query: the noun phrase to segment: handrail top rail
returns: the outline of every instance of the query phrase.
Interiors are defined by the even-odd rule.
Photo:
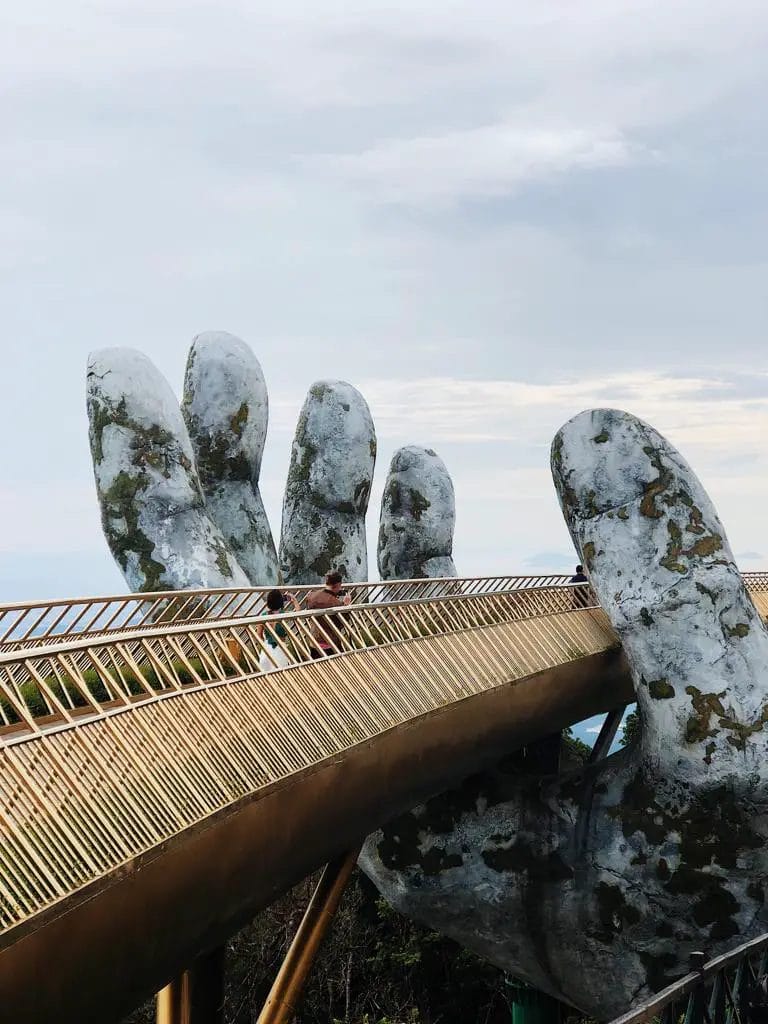
[[[134,628],[116,633],[79,634],[77,639],[68,639],[43,645],[27,647],[0,653],[0,665],[15,663],[92,648],[152,639],[163,636],[185,636],[189,634],[246,627],[254,625],[349,613],[361,609],[393,610],[399,608],[474,600],[484,600],[521,594],[516,590],[500,590],[486,592],[449,594],[372,604],[364,602],[334,606],[327,608],[280,612],[268,616],[263,614],[169,624],[164,626]],[[597,605],[584,605],[568,611],[582,611],[598,607]],[[560,589],[554,586],[537,588],[537,592]],[[548,615],[565,614],[560,610],[544,613]],[[523,618],[543,617],[541,612]],[[589,584],[579,583],[573,587],[585,587]]]
[[[20,601],[0,602],[0,616],[9,612],[42,607],[54,608],[82,602],[95,604],[129,600],[144,601],[177,598],[182,595],[214,597],[233,593],[266,593],[275,589],[291,592],[309,592],[323,587],[323,581],[311,584],[276,583],[267,585],[239,586],[212,588],[191,588],[128,592],[116,594],[81,595],[67,598],[43,598]],[[484,581],[489,583],[502,580],[561,580],[551,586],[567,585],[572,574],[565,573],[517,574],[479,575],[439,577],[422,577],[382,580],[358,581],[348,581],[344,583],[345,589],[357,588],[392,587],[412,585],[446,584]]]

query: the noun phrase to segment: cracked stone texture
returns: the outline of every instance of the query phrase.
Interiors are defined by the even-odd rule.
[[[367,553],[365,521],[376,456],[376,438],[371,414],[363,397],[352,385],[341,381],[318,381],[311,387],[300,414],[294,439],[283,505],[280,563],[285,581],[294,585],[320,582],[328,571],[339,570],[349,582],[367,581]]]
[[[625,412],[600,409],[579,414],[560,430],[552,445],[553,476],[566,521],[602,605],[622,639],[632,673],[641,721],[639,741],[598,765],[556,777],[525,776],[499,765],[390,823],[366,842],[360,863],[392,906],[448,935],[513,974],[598,1019],[610,1019],[686,972],[689,954],[698,949],[713,957],[768,929],[766,894],[768,818],[768,734],[768,635],[742,583],[716,511],[687,462],[657,431]]]
[[[168,383],[144,354],[124,347],[93,351],[88,360],[87,399],[90,444],[104,532],[112,553],[132,591],[247,586],[249,581],[228,548],[223,535],[207,516],[191,444],[177,401]]]
[[[259,475],[268,426],[268,399],[266,383],[259,363],[249,346],[238,338],[225,332],[206,332],[195,337],[189,352],[184,383],[182,411],[193,447],[208,514],[221,532],[225,541],[253,585],[277,584],[280,577],[278,557],[258,486]]]
[[[378,546],[378,567],[382,579],[410,579],[432,577],[452,577],[457,575],[452,556],[453,536],[455,524],[455,498],[453,484],[445,464],[432,449],[408,445],[396,451],[391,462],[382,500]]]

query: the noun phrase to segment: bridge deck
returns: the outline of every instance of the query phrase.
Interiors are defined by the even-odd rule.
[[[614,633],[600,608],[573,609],[582,591],[542,588],[534,592],[502,591],[346,608],[334,614],[334,657],[310,660],[316,614],[291,615],[291,667],[259,674],[262,623],[270,631],[274,618],[240,618],[83,637],[0,655],[0,712],[5,723],[0,738],[0,991],[19,1021],[74,1021],[115,1019],[168,980],[188,959],[224,938],[280,892],[386,819],[538,736],[633,699]],[[768,597],[755,587],[758,606]],[[87,962],[87,981],[78,971]]]

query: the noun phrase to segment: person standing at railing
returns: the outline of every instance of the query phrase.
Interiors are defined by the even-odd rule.
[[[591,587],[583,585],[589,583],[589,581],[582,564],[577,564],[575,573],[569,580],[569,584],[580,585],[574,591],[574,607],[578,608],[582,608],[594,603],[594,596]]]
[[[351,596],[342,594],[343,578],[341,573],[334,571],[328,573],[325,578],[325,587],[309,593],[305,602],[305,610],[318,610],[345,606],[351,604]],[[333,653],[333,645],[330,639],[333,635],[328,616],[317,616],[312,620],[311,630],[315,645],[310,649],[312,658],[316,659]]]
[[[257,627],[258,636],[265,644],[259,659],[259,665],[262,672],[267,672],[288,666],[292,663],[287,653],[282,646],[289,640],[289,631],[285,624],[278,622],[269,624],[259,623]],[[285,610],[286,603],[290,602],[295,611],[301,610],[298,602],[293,595],[273,589],[266,595],[266,607],[262,615],[277,615]]]
[[[584,572],[583,564],[578,564],[576,567],[575,574],[571,577],[569,582],[573,584],[580,583],[584,583],[588,582],[588,578]]]

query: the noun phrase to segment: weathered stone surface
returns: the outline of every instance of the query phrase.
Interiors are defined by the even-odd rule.
[[[252,351],[242,340],[225,332],[207,332],[194,337],[187,361],[182,409],[196,458],[197,468],[209,516],[218,527],[230,549],[253,585],[268,585],[279,581],[279,569],[277,554],[258,486],[258,482],[268,423],[268,400],[266,383],[259,363]]]
[[[378,566],[382,580],[456,576],[456,570],[452,557],[453,536],[455,524],[455,500],[453,484],[445,464],[432,449],[408,445],[396,451],[391,462],[382,500],[378,546]]]
[[[222,534],[207,516],[195,466],[192,448],[175,396],[164,378],[144,355],[132,349],[116,348],[97,351],[89,356],[87,379],[87,401],[90,443],[105,535],[111,551],[132,590],[178,589],[200,587],[247,586],[249,581],[228,548]]]
[[[359,582],[367,579],[367,553],[365,521],[376,455],[376,437],[370,412],[362,395],[348,383],[337,381],[321,381],[312,385],[301,411],[294,439],[283,507],[280,561],[285,581],[296,584],[319,582],[329,570],[339,570],[348,581]]]
[[[475,778],[389,824],[367,842],[360,863],[396,908],[440,930],[514,974],[600,1019],[611,1017],[686,972],[689,953],[701,949],[713,956],[768,929],[765,889],[768,879],[768,732],[768,635],[739,577],[721,524],[702,486],[678,452],[652,428],[624,412],[598,409],[575,417],[556,436],[552,449],[553,475],[568,525],[602,604],[622,638],[632,671],[642,724],[639,741],[600,765],[558,778],[522,777],[497,770]]]

